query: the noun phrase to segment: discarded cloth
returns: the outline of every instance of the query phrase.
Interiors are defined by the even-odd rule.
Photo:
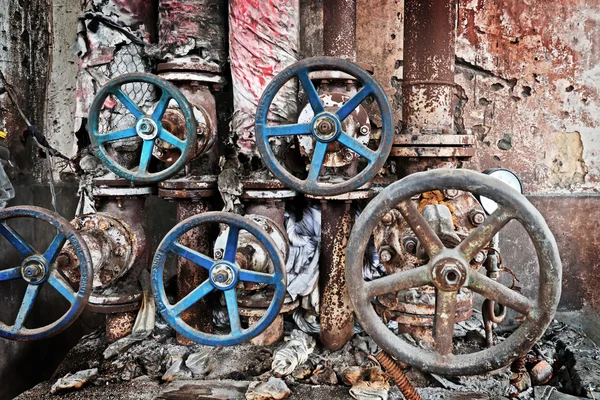
[[[80,371],[73,374],[70,373],[59,379],[57,381],[50,389],[51,394],[56,394],[62,391],[71,390],[76,390],[81,388],[87,383],[96,378],[98,374],[98,368],[94,368]]]
[[[272,364],[272,371],[275,376],[286,376],[291,374],[296,367],[304,363],[315,348],[316,343],[313,337],[299,330],[293,330],[290,336],[290,340],[281,348],[274,353]]]

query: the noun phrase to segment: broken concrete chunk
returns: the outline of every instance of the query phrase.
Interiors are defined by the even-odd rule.
[[[282,379],[274,377],[272,377],[266,382],[252,382],[249,387],[245,395],[246,400],[259,400],[282,399],[286,398],[291,394],[290,390]]]
[[[297,367],[305,362],[313,351],[316,344],[315,339],[309,335],[299,330],[294,330],[291,334],[290,340],[280,349],[274,355],[272,363],[272,371],[275,376],[286,376],[292,373]]]
[[[77,372],[74,374],[68,374],[61,378],[54,384],[50,390],[51,394],[56,394],[62,391],[71,390],[76,390],[81,388],[87,383],[91,381],[96,378],[98,374],[98,368],[89,369]]]

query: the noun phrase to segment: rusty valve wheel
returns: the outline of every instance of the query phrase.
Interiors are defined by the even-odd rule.
[[[555,240],[543,218],[525,197],[497,179],[477,172],[467,170],[439,169],[411,175],[387,187],[367,206],[354,225],[347,247],[346,278],[354,309],[362,326],[380,347],[403,362],[427,372],[448,375],[467,375],[484,373],[507,365],[519,356],[525,354],[543,334],[553,317],[560,297],[562,268]],[[516,220],[524,227],[533,242],[539,262],[539,284],[537,300],[530,299],[470,268],[469,263],[510,220]],[[457,293],[461,287],[466,287],[488,299],[493,300],[522,314],[527,318],[512,335],[496,346],[470,354],[453,355],[453,335]],[[446,248],[412,202],[411,197],[430,190],[457,189],[485,196],[498,203],[498,209],[492,214],[455,248]],[[426,265],[400,272],[368,282],[362,278],[363,256],[373,229],[381,219],[393,207],[397,207],[428,253],[430,261]],[[392,333],[380,319],[371,304],[372,299],[380,295],[432,284],[436,289],[436,312],[434,320],[435,351],[428,351],[415,347]]]
[[[189,158],[191,149],[195,146],[195,139],[197,130],[196,121],[191,107],[184,95],[172,84],[154,75],[145,73],[128,73],[111,80],[99,90],[90,107],[88,122],[88,132],[95,153],[110,170],[121,177],[136,183],[156,183],[171,177],[184,167]],[[108,133],[100,133],[99,128],[100,116],[107,100],[111,95],[117,98],[135,119],[135,126]],[[111,157],[105,146],[119,141],[135,139],[142,141],[141,150],[138,165],[133,168],[127,168]],[[147,113],[123,91],[122,85],[131,84],[136,85],[147,84],[154,86],[160,90],[161,96],[151,112]],[[149,172],[150,163],[153,156],[153,152],[157,139],[179,150],[180,154],[176,161],[165,169],[158,172]],[[181,140],[163,126],[162,120],[171,100],[176,102],[185,120],[185,138]]]
[[[23,207],[13,207],[0,211],[0,234],[20,253],[23,260],[20,265],[6,269],[0,269],[0,282],[18,280],[22,280],[28,285],[13,325],[8,325],[0,320],[0,337],[14,340],[25,341],[37,340],[53,336],[65,330],[80,314],[85,308],[91,291],[92,261],[88,250],[82,238],[67,220],[56,214],[42,208],[22,206]],[[45,326],[36,328],[27,328],[25,324],[38,298],[41,287],[47,284],[53,288],[70,303],[70,307],[58,320]],[[40,252],[27,242],[18,232],[8,225],[8,221],[17,218],[25,218],[41,220],[55,227],[58,233],[44,252]],[[81,277],[78,291],[73,290],[69,283],[59,272],[56,266],[56,260],[61,250],[67,241],[73,246],[75,254],[79,260],[79,272]],[[11,305],[5,303],[4,308]]]
[[[183,336],[200,344],[215,346],[231,346],[253,338],[270,326],[277,316],[284,302],[287,282],[285,264],[283,257],[272,237],[254,221],[235,214],[220,212],[207,212],[189,218],[179,223],[167,234],[158,247],[152,266],[152,286],[158,309],[167,322]],[[164,271],[168,253],[173,253],[196,264],[198,268],[205,268],[208,272],[208,279],[181,300],[174,304],[170,303],[164,288]],[[211,334],[200,331],[190,326],[182,319],[181,314],[212,292],[222,292],[225,298],[231,329],[230,334]],[[274,295],[266,312],[257,322],[245,329],[241,325],[236,289],[238,282],[250,282],[274,286]],[[229,228],[225,250],[222,258],[216,260],[180,244],[178,240],[185,233],[203,224],[214,224],[217,223],[227,224]],[[274,274],[269,274],[242,269],[236,259],[240,229],[252,234],[264,248],[274,267]]]
[[[384,91],[380,85],[372,78],[370,74],[351,62],[333,57],[315,57],[300,61],[281,71],[267,86],[258,104],[255,127],[257,139],[257,146],[268,168],[273,174],[290,188],[310,195],[327,196],[343,194],[359,188],[372,179],[382,168],[391,150],[393,139],[392,111]],[[306,93],[314,115],[311,122],[273,126],[267,124],[269,109],[279,90],[290,80],[297,77]],[[341,71],[356,77],[363,87],[336,112],[330,112],[325,109],[317,91],[309,77],[309,71],[330,70]],[[296,177],[282,166],[275,156],[269,142],[269,138],[300,135],[312,136],[315,141],[315,147],[307,178],[303,180]],[[378,150],[372,150],[343,131],[342,122],[369,97],[375,98],[381,112],[382,122],[382,131]],[[368,165],[355,176],[341,183],[318,182],[328,148],[331,142],[338,142],[366,160]]]

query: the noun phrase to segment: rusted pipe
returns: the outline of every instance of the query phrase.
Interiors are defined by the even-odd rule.
[[[400,391],[407,400],[421,400],[421,397],[398,365],[388,354],[383,351],[380,351],[374,356],[388,374],[394,381]]]
[[[403,116],[405,128],[409,133],[436,134],[453,134],[453,109],[452,104],[454,83],[455,55],[455,27],[456,13],[455,0],[433,0],[429,1],[405,0],[404,38],[403,103]]]
[[[181,300],[208,278],[208,271],[187,260],[179,256],[177,266],[177,276],[178,300]],[[193,328],[206,333],[213,333],[212,310],[208,302],[208,298],[206,296],[181,314],[182,319]],[[212,250],[210,244],[210,235],[209,226],[205,224],[182,235],[179,241],[183,245],[204,254],[211,254]],[[177,221],[182,221],[194,215],[201,214],[210,210],[210,205],[208,200],[203,199],[198,201],[181,200],[177,201]],[[186,345],[193,345],[194,342],[178,334],[177,339],[178,343]]]
[[[323,49],[326,56],[333,56],[348,59],[354,61],[357,53],[356,44],[356,0],[329,0],[323,3]]]
[[[343,347],[351,338],[353,334],[354,316],[345,279],[345,263],[346,245],[354,219],[354,212],[351,206],[351,202],[330,201],[322,200],[322,207],[320,269],[320,290],[321,294],[320,309],[320,319],[321,325],[320,338],[323,345],[330,350],[337,350]]]

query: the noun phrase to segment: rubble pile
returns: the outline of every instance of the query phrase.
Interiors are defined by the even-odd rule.
[[[261,400],[291,398],[382,400],[403,398],[374,355],[380,349],[365,333],[355,334],[351,342],[338,351],[324,350],[312,336],[297,329],[293,322],[285,322],[286,341],[270,346],[255,346],[249,343],[230,347],[211,347],[202,345],[184,346],[177,343],[174,331],[158,315],[152,334],[117,353],[105,351],[109,346],[102,330],[85,337],[73,348],[52,378],[18,397],[19,400],[40,399],[104,399],[109,392],[111,399],[180,399],[184,398]],[[511,383],[516,375],[508,367],[485,375],[450,377],[428,374],[400,365],[423,399],[508,399],[513,398],[542,400],[580,398],[600,398],[600,349],[579,330],[555,321],[542,339],[525,357],[527,384],[519,393]],[[456,325],[456,351],[466,351],[482,345],[485,335],[481,321],[476,316]],[[506,335],[510,334],[511,328],[502,327]]]

